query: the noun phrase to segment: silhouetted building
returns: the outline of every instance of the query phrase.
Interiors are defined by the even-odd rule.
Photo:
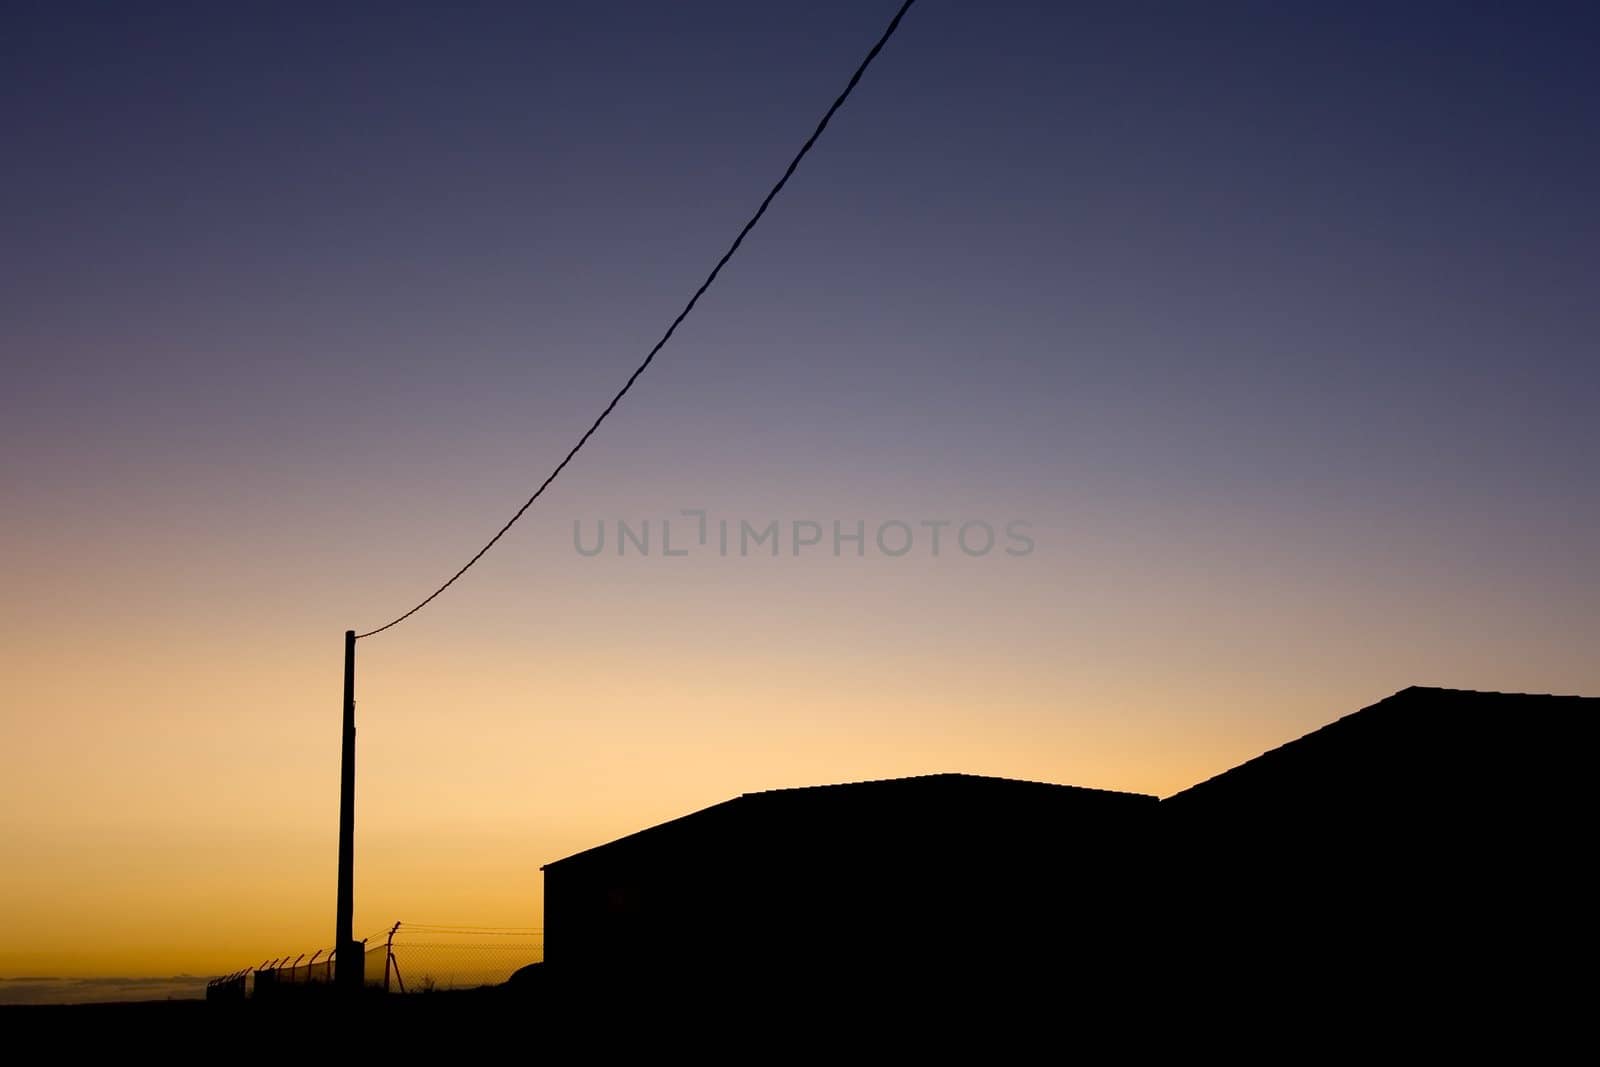
[[[1021,968],[1104,976],[1124,962],[1140,935],[1141,862],[1156,797],[959,774],[940,775],[750,793],[544,866],[546,960],[553,973],[589,978],[612,993],[711,989],[746,994],[803,986],[864,990],[876,984],[1001,982]]]
[[[1500,997],[1536,989],[1546,998],[1587,943],[1590,743],[1600,699],[1410,688],[1168,798],[954,774],[751,793],[546,865],[546,960],[570,985],[617,996],[714,993],[780,997],[799,989],[823,990],[855,1005],[940,989],[962,996],[1042,994],[1051,1012],[1074,1004],[1080,1018],[1096,1004],[1131,1010],[1133,1019],[1190,1004],[1209,1017],[1317,997],[1362,997],[1377,991]]]
[[[1175,964],[1227,960],[1230,969],[1256,983],[1313,982],[1320,986],[1351,982],[1368,991],[1380,984],[1496,988],[1512,982],[1524,990],[1551,977],[1571,948],[1590,885],[1583,841],[1590,838],[1591,739],[1600,699],[1477,692],[1411,687],[1162,801],[1160,808],[1165,875],[1162,914]]]

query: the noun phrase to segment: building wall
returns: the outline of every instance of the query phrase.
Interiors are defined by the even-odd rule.
[[[1148,927],[1147,839],[1155,799],[1112,794],[1024,791],[972,798],[959,786],[899,799],[815,795],[780,798],[776,804],[746,797],[546,869],[546,957],[550,966],[618,990],[686,983],[702,988],[848,986],[969,983],[981,972],[987,982],[1052,966],[1064,973],[1089,967],[1102,977],[1135,965]]]

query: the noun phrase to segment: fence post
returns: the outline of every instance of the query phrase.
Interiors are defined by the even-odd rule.
[[[401,924],[398,920],[388,933],[386,944],[384,987],[384,993],[390,992],[390,976],[393,957],[392,948],[394,936]]]

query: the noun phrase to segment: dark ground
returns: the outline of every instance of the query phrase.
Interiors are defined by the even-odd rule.
[[[1375,976],[1345,973],[1314,984],[1243,979],[1222,964],[1176,980],[1153,975],[1142,988],[1117,991],[1011,990],[1004,996],[906,996],[890,988],[846,1002],[821,992],[746,995],[710,1000],[665,992],[648,1002],[565,997],[546,989],[498,987],[474,991],[363,997],[346,1006],[329,998],[223,1004],[189,1001],[0,1007],[0,1029],[21,1048],[46,1047],[56,1051],[188,1052],[215,1058],[328,1054],[351,1039],[364,1053],[401,1056],[539,1051],[559,1063],[685,1055],[759,1062],[877,1054],[944,1059],[959,1052],[1007,1061],[1077,1051],[1134,1057],[1272,1048],[1279,1055],[1348,1048],[1438,1054],[1441,1050],[1564,1047],[1585,1013],[1569,997],[1473,999]]]

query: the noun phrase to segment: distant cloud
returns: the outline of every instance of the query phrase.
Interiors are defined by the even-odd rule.
[[[204,998],[206,978],[188,975],[168,977],[86,977],[68,978],[34,977],[0,978],[0,1005],[37,1004],[56,1004]]]

